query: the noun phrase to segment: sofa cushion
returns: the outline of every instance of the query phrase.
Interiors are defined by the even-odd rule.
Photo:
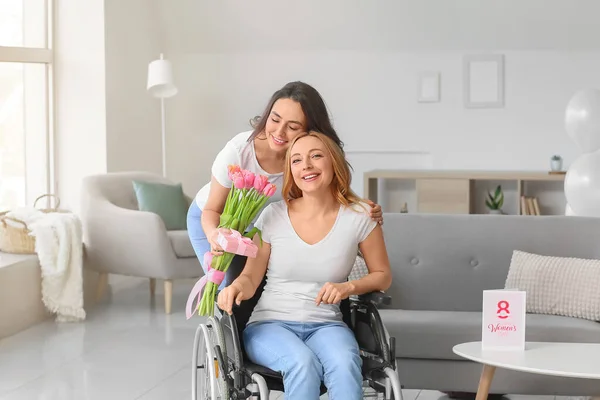
[[[189,238],[187,230],[179,230],[175,231],[168,231],[167,234],[172,246],[175,253],[178,258],[196,257],[195,253]]]
[[[463,360],[453,353],[452,349],[455,345],[466,342],[481,341],[482,329],[481,312],[429,311],[399,310],[380,310],[380,314],[389,334],[396,338],[396,356],[402,358]],[[532,341],[600,343],[600,323],[582,319],[551,315],[527,314],[526,319],[526,341]]]
[[[167,230],[183,230],[187,229],[187,217],[188,205],[181,184],[169,184],[137,180],[133,180],[133,185],[140,211],[145,211],[154,213],[160,216],[164,223]]]
[[[585,259],[570,257],[562,257],[546,256],[520,251],[514,251],[505,285],[506,289],[518,289],[526,292],[526,311],[532,313],[557,315],[587,319],[600,322],[600,259]]]

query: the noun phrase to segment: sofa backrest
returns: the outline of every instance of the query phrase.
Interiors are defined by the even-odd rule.
[[[600,219],[584,217],[496,215],[446,215],[393,213],[384,215],[384,232],[387,250],[393,273],[393,284],[387,292],[392,296],[392,308],[401,309],[453,311],[480,311],[482,304],[482,291],[486,289],[500,289],[504,287],[513,251],[518,250],[543,255],[565,257],[600,258]]]
[[[138,204],[133,185],[134,180],[149,182],[172,184],[173,182],[159,175],[147,172],[137,171],[132,172],[118,172],[89,176],[84,179],[82,189],[83,195],[99,200],[105,200],[119,207],[129,209],[138,210]]]

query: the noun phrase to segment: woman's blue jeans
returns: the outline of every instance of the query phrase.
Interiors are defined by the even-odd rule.
[[[202,211],[198,206],[194,199],[188,210],[187,217],[187,225],[188,235],[196,255],[201,265],[205,275],[208,273],[207,266],[203,265],[204,255],[207,251],[210,251],[210,245],[202,227],[201,221]],[[228,285],[227,279],[227,275],[219,287],[220,291]]]
[[[318,400],[322,381],[327,388],[329,400],[355,400],[362,399],[362,363],[357,342],[353,333],[344,323],[301,323],[281,321],[252,322],[245,329],[243,334],[246,353],[252,362],[282,373],[286,400]]]

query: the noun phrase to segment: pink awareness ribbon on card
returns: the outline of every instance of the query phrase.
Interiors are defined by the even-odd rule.
[[[186,304],[186,319],[190,319],[194,313],[199,307],[202,296],[203,290],[207,282],[211,282],[219,286],[225,278],[225,272],[214,269],[208,264],[208,273],[197,281],[191,291]],[[196,298],[196,306],[192,309],[193,302]],[[205,254],[205,260],[207,258]]]

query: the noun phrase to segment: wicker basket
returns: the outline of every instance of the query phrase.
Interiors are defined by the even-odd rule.
[[[0,213],[0,251],[7,253],[20,254],[36,254],[35,247],[35,237],[30,235],[30,231],[26,223],[19,219],[7,216],[9,211]],[[33,204],[35,208],[38,201],[45,197],[53,197],[57,200],[54,208],[46,208],[39,210],[46,213],[55,212],[59,212],[60,199],[56,196],[51,194],[45,194],[38,197]],[[6,222],[9,220],[16,224],[10,224]]]

